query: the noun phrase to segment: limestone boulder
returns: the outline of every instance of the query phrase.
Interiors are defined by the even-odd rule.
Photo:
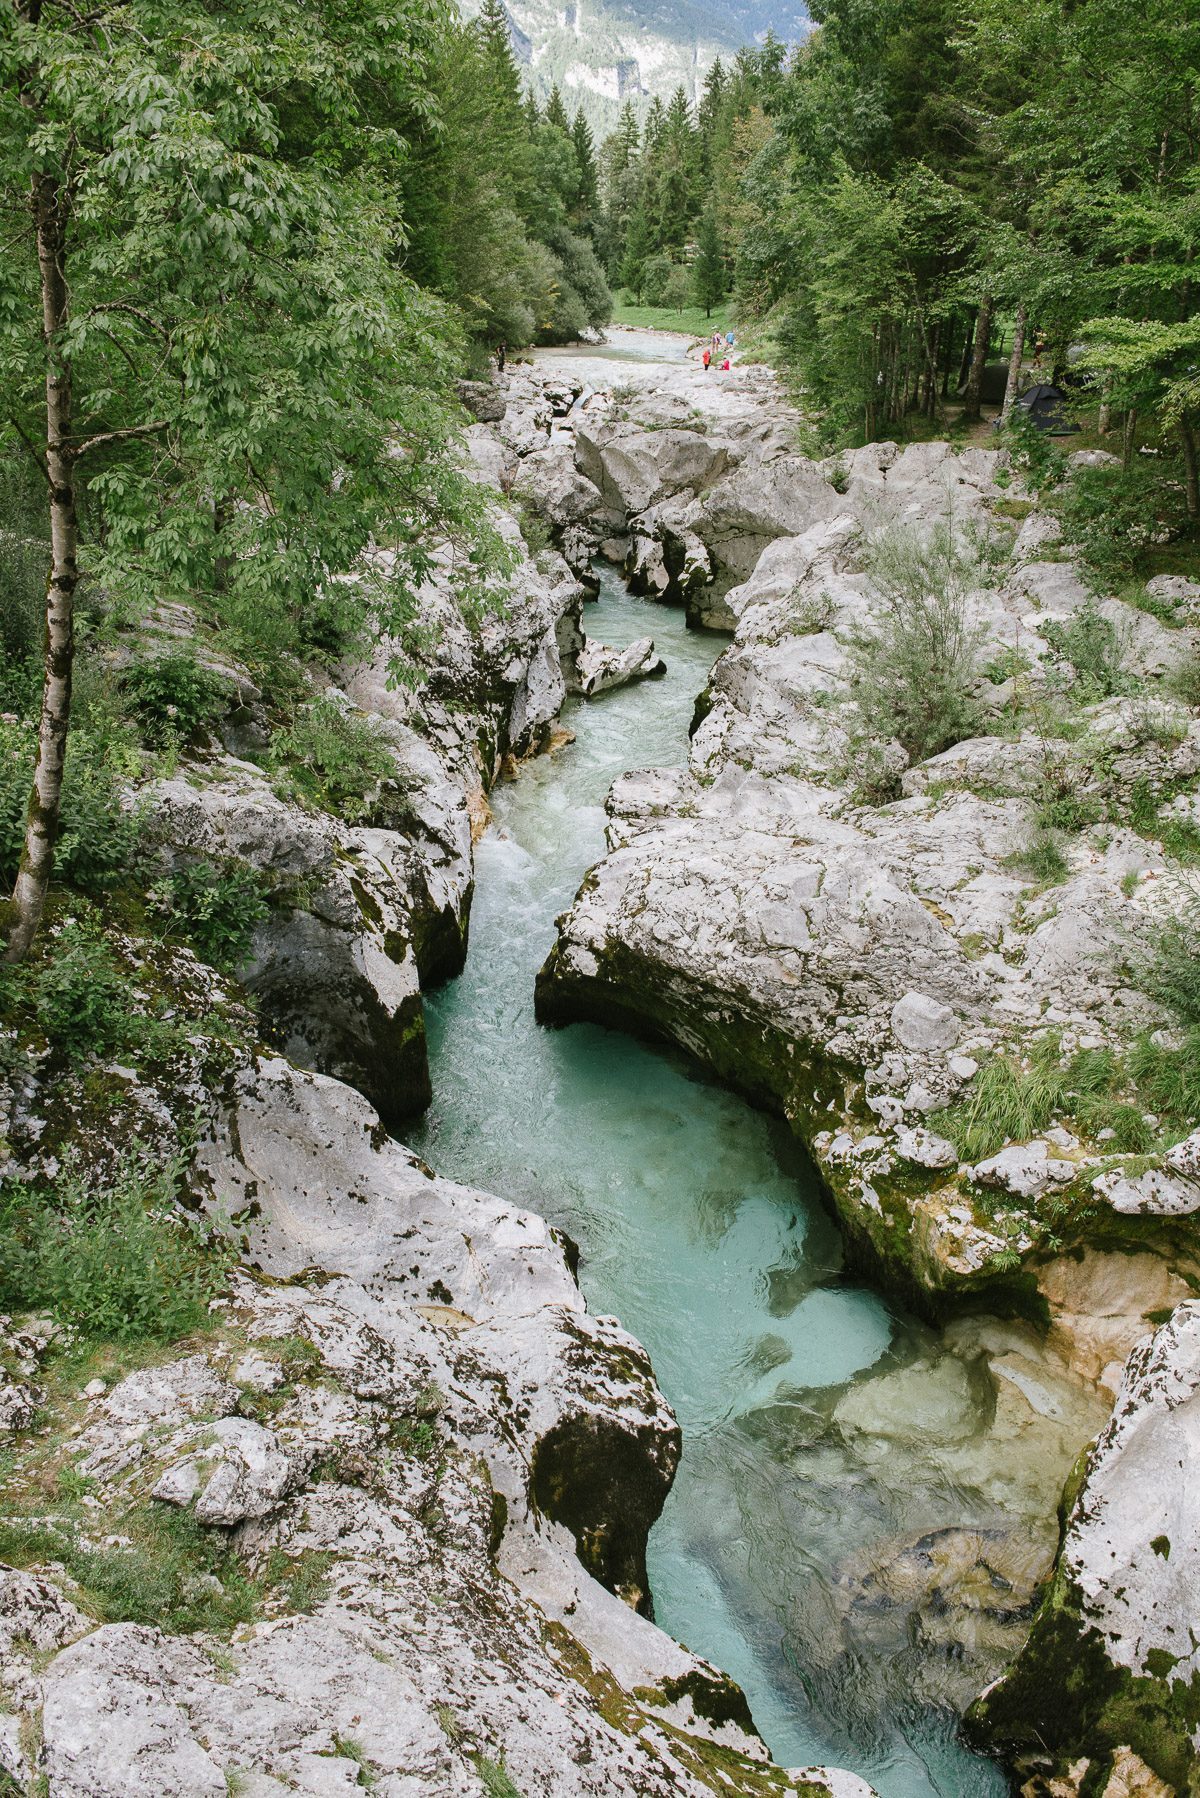
[[[576,680],[578,690],[586,697],[642,679],[659,677],[666,672],[666,664],[658,654],[650,637],[642,637],[619,651],[590,638],[586,639],[577,659]]]
[[[1195,1631],[1195,1591],[1200,1572],[1200,1427],[1200,1304],[1188,1300],[1130,1355],[1111,1420],[1088,1457],[1070,1503],[1054,1577],[1026,1647],[1009,1673],[980,1697],[969,1719],[975,1736],[1003,1749],[1016,1769],[1067,1774],[1082,1757],[1098,1791],[1119,1771],[1125,1779],[1132,1755],[1168,1790],[1184,1792],[1193,1784],[1200,1741],[1191,1694],[1200,1666]]]

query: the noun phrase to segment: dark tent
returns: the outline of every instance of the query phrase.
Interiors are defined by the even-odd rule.
[[[1079,428],[1066,420],[1063,409],[1066,402],[1066,396],[1060,388],[1050,384],[1040,383],[1032,386],[1017,398],[1015,406],[1025,411],[1027,415],[1041,430],[1055,434],[1067,434]]]

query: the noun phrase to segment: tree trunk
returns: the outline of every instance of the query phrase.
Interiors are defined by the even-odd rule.
[[[1136,408],[1129,408],[1125,415],[1123,431],[1122,456],[1123,469],[1128,470],[1131,466],[1138,413]]]
[[[965,388],[969,372],[977,318],[977,313],[972,318],[966,329],[955,391],[961,393]]]
[[[58,827],[70,705],[74,646],[73,613],[77,581],[78,528],[71,438],[72,410],[71,368],[61,353],[61,335],[69,310],[65,269],[66,199],[53,175],[35,175],[31,194],[36,220],[46,359],[46,474],[48,479],[52,560],[46,599],[45,670],[37,754],[19,870],[7,911],[6,961],[19,962],[28,952],[40,924],[51,874]]]
[[[1023,301],[1018,306],[1002,411],[1002,416],[1006,416],[1016,398],[1024,352],[1027,318],[1027,308]]]
[[[980,405],[983,372],[990,340],[993,300],[989,292],[983,296],[977,315],[974,342],[964,398],[962,417],[965,422],[971,423],[978,422],[981,416]]]
[[[1200,514],[1200,473],[1197,466],[1197,456],[1195,440],[1190,421],[1183,417],[1178,425],[1184,461],[1187,511],[1189,518],[1196,519]]]

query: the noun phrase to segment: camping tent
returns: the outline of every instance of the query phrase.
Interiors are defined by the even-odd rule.
[[[1066,395],[1056,386],[1042,383],[1030,386],[1014,403],[1042,430],[1054,434],[1067,434],[1079,428],[1066,420],[1063,409],[1066,402]]]

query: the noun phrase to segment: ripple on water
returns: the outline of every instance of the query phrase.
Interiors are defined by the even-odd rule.
[[[818,1201],[801,1153],[783,1126],[698,1077],[676,1057],[593,1025],[543,1031],[532,1017],[532,978],[553,941],[555,919],[603,848],[603,794],[625,768],[681,764],[694,702],[722,641],[687,631],[681,613],[633,598],[605,571],[602,601],[587,611],[588,631],[619,647],[650,630],[669,664],[666,679],[569,708],[576,741],[492,794],[496,825],[480,845],[467,970],[427,1004],[435,1103],[413,1143],[440,1171],[523,1202],[569,1232],[581,1246],[581,1281],[592,1309],[613,1313],[646,1344],[685,1433],[680,1473],[649,1547],[658,1621],[739,1679],[775,1756],[787,1765],[826,1760],[858,1769],[888,1798],[991,1798],[1007,1788],[996,1770],[963,1750],[941,1697],[956,1645],[908,1641],[931,1551],[897,1547],[951,1519],[979,1522],[980,1502],[918,1444],[883,1442],[854,1411],[901,1369],[913,1368],[917,1404],[937,1405],[943,1352],[933,1335],[842,1275],[839,1237]],[[895,1593],[878,1588],[874,1559],[899,1564],[908,1583]],[[937,1551],[968,1557],[975,1537]]]

